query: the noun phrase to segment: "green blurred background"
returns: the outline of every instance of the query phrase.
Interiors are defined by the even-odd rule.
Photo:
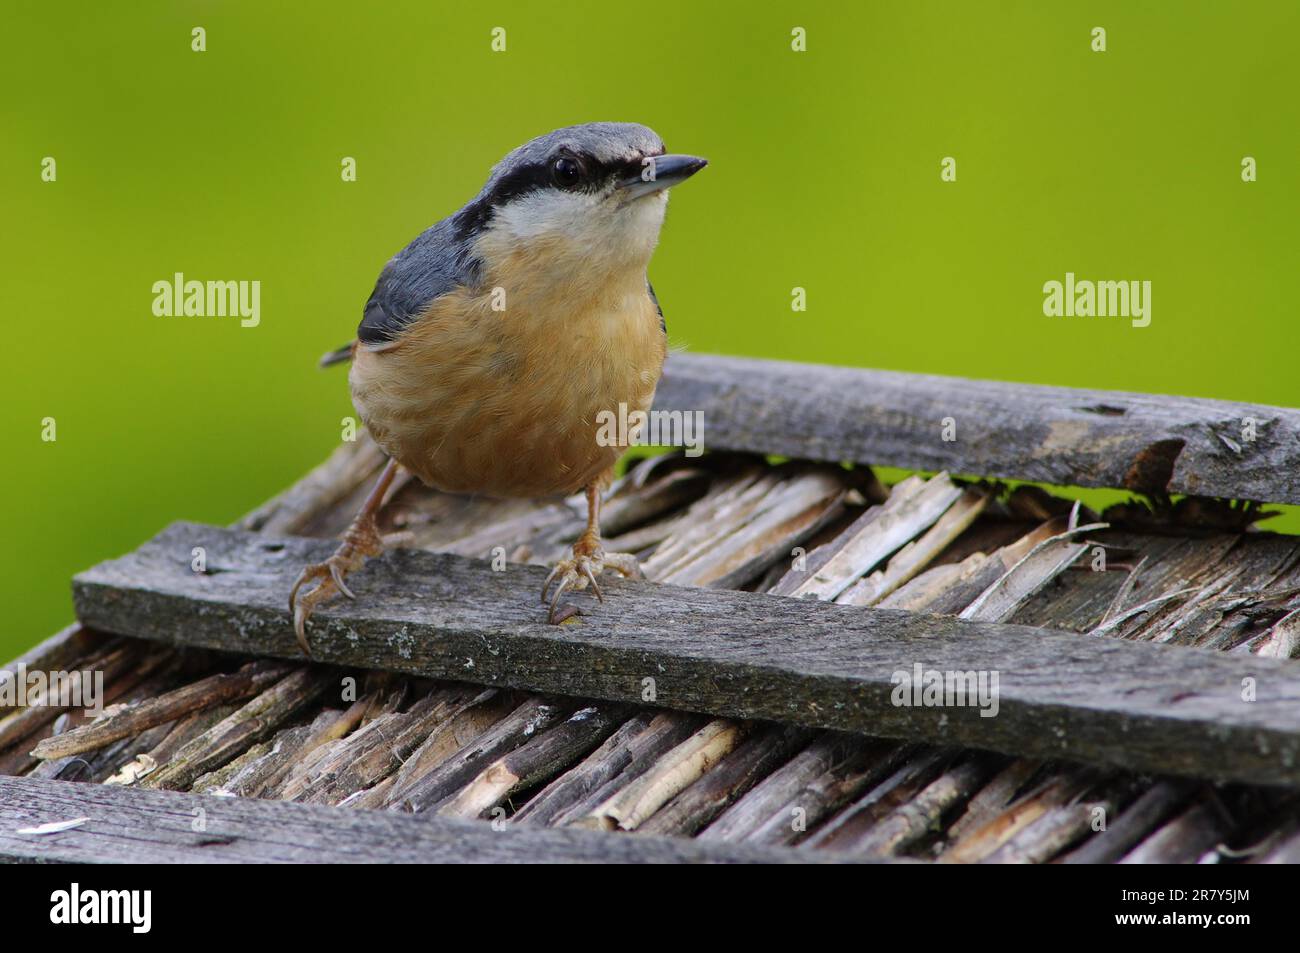
[[[69,575],[128,549],[179,517],[225,524],[288,484],[339,444],[341,418],[351,412],[343,370],[318,371],[317,355],[350,339],[379,269],[409,239],[476,193],[490,165],[516,144],[558,126],[597,119],[636,120],[656,128],[672,149],[709,156],[711,168],[676,194],[652,272],[675,346],[697,350],[1054,384],[1176,393],[1298,406],[1294,288],[1300,189],[1298,3],[760,3],[276,3],[260,2],[6,3],[0,45],[0,312],[6,325],[0,574],[5,600],[0,656],[8,657],[70,619]],[[1041,285],[1069,271],[1088,278],[1152,280],[1153,324],[1134,330],[1125,320],[1044,318]],[[151,284],[179,271],[192,278],[261,280],[263,321],[153,317]],[[957,182],[940,182],[941,157],[957,158]],[[41,182],[41,157],[57,158],[58,182]],[[1259,160],[1258,182],[1240,181],[1244,155]],[[340,181],[341,157],[357,158],[358,181]],[[807,288],[808,311],[791,313],[792,287]],[[41,418],[57,418],[57,442],[41,442]],[[1107,52],[1090,50],[1092,27],[1107,28]],[[192,27],[207,29],[207,52],[191,52]],[[789,48],[794,26],[807,29],[807,53]],[[507,52],[490,51],[495,26],[506,28]]]

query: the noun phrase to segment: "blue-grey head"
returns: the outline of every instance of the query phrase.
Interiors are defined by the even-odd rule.
[[[454,219],[460,239],[519,249],[543,247],[548,255],[607,258],[645,263],[652,252],[663,220],[668,190],[702,169],[708,162],[696,156],[667,154],[662,139],[648,127],[631,123],[596,122],[559,129],[517,147],[494,167],[483,189]]]
[[[557,130],[516,148],[494,167],[481,193],[454,215],[425,230],[385,266],[366,306],[357,334],[363,344],[380,348],[394,341],[438,297],[466,286],[481,286],[488,277],[513,290],[570,294],[586,290],[606,298],[622,289],[645,288],[645,273],[663,222],[668,190],[707,165],[701,157],[666,154],[661,138],[645,126],[627,123],[591,123]]]

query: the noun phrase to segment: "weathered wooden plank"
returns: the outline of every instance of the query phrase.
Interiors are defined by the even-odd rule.
[[[672,354],[655,400],[656,409],[702,411],[708,449],[746,451],[826,461],[843,461],[1073,485],[1300,503],[1300,410],[1206,399],[1063,388],[697,354]],[[948,418],[955,424],[955,439],[942,439]]]
[[[668,837],[607,835],[583,830],[522,827],[495,829],[491,824],[443,817],[416,817],[388,811],[352,811],[293,803],[0,777],[0,860],[90,863],[491,863],[785,863],[852,862],[852,858],[745,845],[710,843]],[[18,830],[86,817],[82,826],[49,835],[19,834]]]
[[[494,573],[489,563],[441,554],[398,550],[374,561],[350,580],[359,599],[330,604],[314,617],[311,632],[316,660],[584,697],[640,703],[652,678],[656,705],[732,718],[763,719],[944,744],[963,744],[1016,754],[1103,762],[1141,770],[1265,783],[1300,784],[1300,672],[1285,661],[1228,656],[1019,626],[860,608],[759,594],[612,581],[602,603],[572,625],[546,626],[536,600],[545,569],[525,565]],[[298,655],[284,600],[299,566],[328,555],[332,542],[294,538],[278,540],[221,528],[176,523],[140,550],[81,574],[74,581],[75,604],[83,622],[104,630],[172,642],[292,658]],[[894,705],[895,672],[998,672],[998,713],[986,718],[975,705]],[[208,552],[208,573],[190,571],[191,550],[201,544]],[[1242,700],[1247,677],[1255,700]]]

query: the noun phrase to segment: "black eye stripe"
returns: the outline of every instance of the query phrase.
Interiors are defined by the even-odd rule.
[[[531,191],[550,185],[550,162],[545,163],[531,163],[513,170],[497,183],[488,197],[489,204],[498,205]]]
[[[492,210],[533,191],[558,188],[553,175],[553,166],[556,159],[567,156],[578,161],[583,171],[577,190],[602,188],[612,176],[621,179],[641,174],[645,157],[640,155],[599,161],[589,154],[579,154],[569,149],[562,148],[549,154],[545,159],[517,166],[495,183],[491,191],[466,205],[456,216],[457,234],[463,239],[484,226],[491,218]],[[664,154],[662,148],[653,155]]]
[[[579,163],[582,184],[600,188],[610,177],[622,178],[641,174],[644,164],[644,157],[638,156],[600,161],[589,155],[584,155],[568,150],[559,150],[541,161],[521,166],[513,170],[496,184],[488,198],[488,204],[498,206],[527,193],[542,188],[557,187],[554,178],[554,166],[557,159],[569,158]]]

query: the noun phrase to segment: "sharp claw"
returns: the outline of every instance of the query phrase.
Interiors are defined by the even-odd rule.
[[[289,608],[298,645],[306,656],[311,657],[310,645],[305,628],[317,605],[340,593],[350,599],[357,598],[344,579],[347,573],[360,567],[365,561],[365,557],[383,553],[382,539],[373,525],[364,524],[360,520],[349,529],[334,554],[324,561],[306,566],[297,577],[289,596]],[[303,593],[303,586],[314,580],[316,585]]]
[[[330,575],[335,585],[347,598],[352,599],[356,598],[352,591],[348,588],[344,581],[343,574],[339,566],[336,562],[330,562]]]
[[[628,554],[606,554],[597,547],[591,552],[575,544],[573,556],[556,564],[546,578],[542,588],[542,604],[549,604],[548,623],[556,624],[580,612],[569,607],[571,611],[559,612],[559,601],[565,592],[580,591],[590,585],[598,600],[604,602],[604,597],[598,576],[604,570],[613,570],[628,578],[639,579],[645,578],[635,557]],[[558,576],[560,582],[552,594],[551,588]]]
[[[296,614],[295,604],[297,595],[306,578],[306,569],[299,576],[295,582],[289,596],[289,612]]]
[[[305,626],[307,614],[300,605],[294,611],[294,628],[298,643],[304,655],[310,657],[310,646],[307,640],[305,632]]]
[[[547,594],[552,582],[560,571],[560,565],[556,565],[551,571],[544,582],[541,593],[541,600],[542,604],[546,604],[547,600]]]
[[[603,602],[603,595],[593,572],[589,561],[582,562],[582,568],[587,579],[590,583],[599,602]]]
[[[560,580],[550,601],[550,605],[553,610],[561,597],[570,587],[569,574],[567,573]]]
[[[548,617],[548,622],[554,625],[555,614],[556,608],[562,596],[571,586],[574,575],[571,570],[566,570],[564,574],[561,578],[550,602]]]

